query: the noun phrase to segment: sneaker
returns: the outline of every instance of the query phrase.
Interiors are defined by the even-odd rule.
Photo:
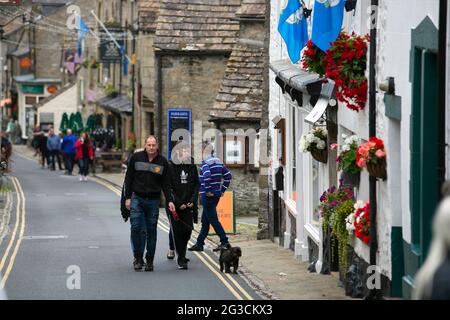
[[[232,246],[228,243],[224,243],[226,244],[221,244],[214,249],[213,248],[213,252],[217,252],[223,249],[227,249],[231,247]]]
[[[174,259],[175,255],[175,254],[174,250],[169,250],[167,254],[167,259],[172,260]]]
[[[199,251],[199,252],[203,251],[203,246],[200,246],[196,244],[191,247],[187,249],[190,251]]]
[[[188,267],[186,259],[178,259],[178,269],[183,270],[189,269],[188,268]]]
[[[153,262],[153,258],[146,258],[145,272],[146,271],[153,271],[154,269]]]
[[[79,181],[83,181],[83,176],[80,176],[79,179]]]
[[[83,179],[85,181],[89,180],[88,179],[87,176],[84,176]]]
[[[133,262],[133,266],[135,271],[141,271],[143,267],[143,263],[142,259],[135,258]]]

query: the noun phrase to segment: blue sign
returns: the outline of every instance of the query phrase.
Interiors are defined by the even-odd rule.
[[[181,139],[190,142],[191,140],[191,117],[192,111],[189,109],[168,109],[168,113],[167,136],[167,159],[170,160],[172,150],[177,141]]]

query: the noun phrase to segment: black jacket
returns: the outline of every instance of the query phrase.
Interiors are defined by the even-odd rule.
[[[146,151],[144,150],[133,154],[129,160],[124,183],[124,189],[123,191],[125,199],[131,199],[132,194],[134,193],[139,196],[151,199],[160,199],[160,194],[162,190],[165,197],[168,202],[173,201],[171,192],[170,181],[169,165],[166,159],[159,154],[150,162]]]
[[[200,184],[199,182],[198,171],[193,158],[191,158],[191,163],[176,163],[169,161],[172,191],[172,195],[177,211],[182,204],[186,204],[190,202],[194,204],[192,211],[194,222],[197,223],[198,219],[198,211],[197,207]]]

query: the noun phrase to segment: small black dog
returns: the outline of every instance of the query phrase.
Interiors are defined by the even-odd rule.
[[[220,262],[220,271],[223,272],[225,268],[225,273],[231,273],[230,267],[233,266],[234,270],[233,269],[233,273],[237,274],[237,271],[239,263],[239,258],[240,258],[242,254],[241,249],[240,247],[232,247],[228,244],[226,248],[222,248],[220,251],[219,264]]]

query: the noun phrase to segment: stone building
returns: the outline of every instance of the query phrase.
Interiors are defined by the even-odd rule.
[[[155,42],[156,94],[155,100],[157,108],[155,129],[159,138],[162,153],[170,158],[169,134],[168,127],[172,131],[176,128],[184,128],[193,134],[195,122],[200,121],[200,129],[204,132],[209,128],[213,128],[213,124],[208,121],[208,115],[214,103],[224,76],[228,59],[237,40],[239,29],[239,22],[234,20],[236,13],[240,6],[240,0],[223,1],[219,0],[211,0],[199,2],[167,0],[162,2],[158,16]],[[182,112],[169,117],[169,113],[176,112]]]
[[[210,120],[223,134],[221,143],[216,145],[220,156],[228,167],[233,169],[233,189],[235,193],[235,207],[239,215],[254,214],[258,213],[260,204],[258,200],[260,171],[259,166],[259,134],[262,109],[267,107],[263,104],[264,77],[266,53],[264,48],[265,32],[264,28],[265,18],[265,1],[254,1],[244,0],[236,13],[236,17],[240,25],[239,37],[228,61],[224,76],[214,104],[210,114]]]

